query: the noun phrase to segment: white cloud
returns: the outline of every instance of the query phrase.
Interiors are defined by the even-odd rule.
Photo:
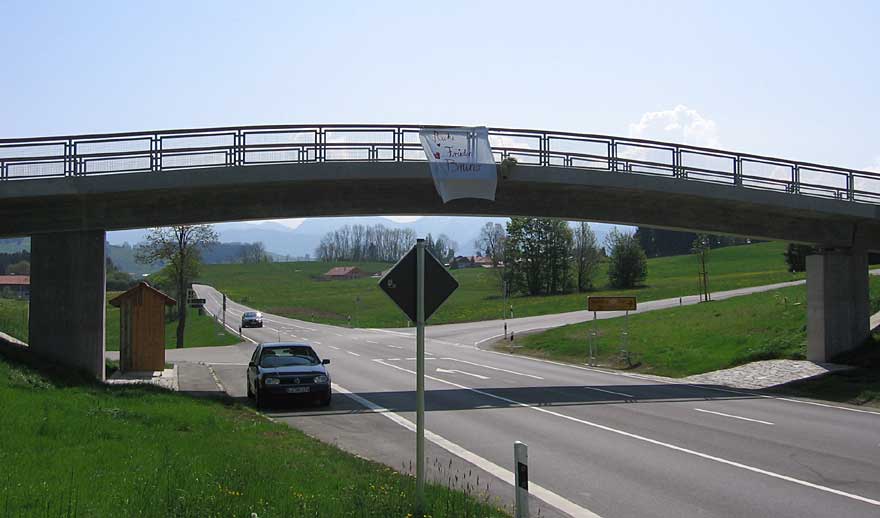
[[[629,124],[629,136],[635,138],[667,141],[705,147],[719,147],[720,143],[716,123],[712,120],[705,117],[695,110],[683,105],[677,105],[673,109],[643,113],[640,122]]]

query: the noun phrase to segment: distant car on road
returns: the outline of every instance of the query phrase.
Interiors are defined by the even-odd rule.
[[[261,312],[245,312],[242,314],[241,325],[242,328],[250,328],[254,327],[263,328],[263,318]]]
[[[258,344],[249,362],[247,373],[247,396],[253,398],[258,408],[263,408],[272,399],[281,399],[302,398],[319,402],[323,407],[331,403],[331,382],[329,373],[325,366],[331,363],[329,359],[321,360],[310,345],[295,343],[280,342]]]

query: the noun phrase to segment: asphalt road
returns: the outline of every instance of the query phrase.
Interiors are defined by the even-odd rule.
[[[533,515],[627,517],[736,516],[763,517],[880,517],[880,413],[795,399],[770,397],[721,387],[666,383],[627,373],[616,373],[482,350],[476,347],[503,331],[500,321],[428,327],[426,383],[429,477],[477,486],[510,505],[514,440],[528,443]],[[244,336],[253,341],[291,340],[312,344],[322,358],[329,358],[335,393],[331,407],[273,408],[268,415],[342,448],[397,468],[409,469],[414,455],[415,366],[412,330],[348,329],[265,315],[265,328],[244,330]],[[254,346],[249,343],[236,346],[168,351],[169,360],[207,362],[229,395],[245,400],[245,366]],[[585,319],[585,312],[514,320],[509,327],[516,332]],[[194,287],[213,315],[220,311],[220,294],[208,286]],[[229,301],[226,322],[237,328],[241,313],[249,308]],[[679,304],[677,299],[641,304],[642,311]]]

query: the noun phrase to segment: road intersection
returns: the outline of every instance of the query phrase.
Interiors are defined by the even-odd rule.
[[[544,516],[815,516],[876,516],[880,511],[880,413],[768,396],[716,386],[679,383],[479,349],[497,337],[500,321],[428,327],[426,344],[427,358],[426,394],[429,476],[446,483],[454,475],[499,497],[509,504],[513,441],[520,440],[530,445],[533,506]],[[413,453],[415,347],[412,330],[347,329],[264,314],[265,328],[244,330],[250,342],[286,340],[311,343],[322,357],[330,358],[336,396],[330,409],[273,409],[267,415],[345,449],[397,468],[407,469]],[[170,361],[205,362],[231,397],[245,399],[244,368],[254,345],[248,343],[235,346],[168,351]],[[584,312],[508,321],[515,332],[585,320]],[[210,314],[220,313],[221,295],[209,286],[194,286]],[[229,300],[226,323],[235,326],[247,307]],[[678,299],[641,304],[641,311],[679,304]]]

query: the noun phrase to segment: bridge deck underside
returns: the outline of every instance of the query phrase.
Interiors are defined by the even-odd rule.
[[[436,192],[426,163],[322,163],[239,167],[8,182],[0,196],[0,235],[26,235],[48,232],[97,229],[108,230],[190,223],[206,223],[240,220],[304,217],[403,214],[538,216],[652,226],[739,235],[765,239],[816,243],[824,246],[880,249],[880,207],[745,188],[639,175],[547,167],[516,166],[499,184],[496,201],[458,200],[443,205]]]

